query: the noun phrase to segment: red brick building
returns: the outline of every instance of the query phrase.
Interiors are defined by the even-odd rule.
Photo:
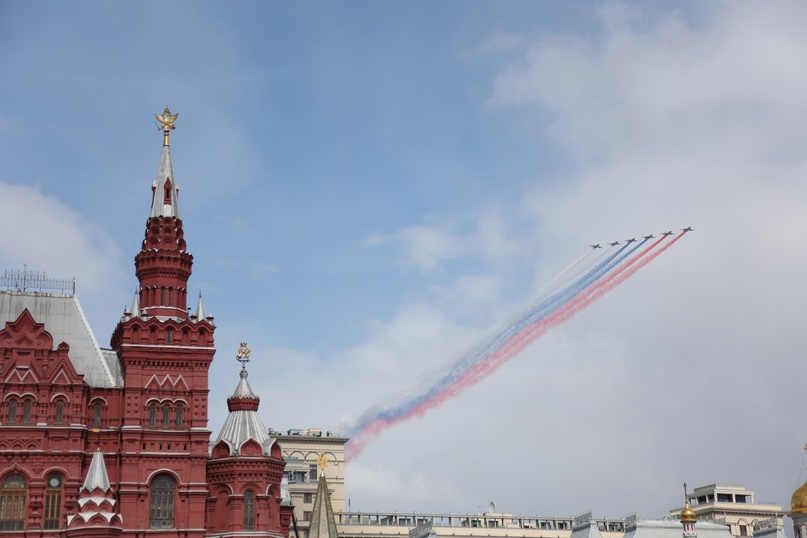
[[[229,417],[214,443],[208,428],[208,371],[214,356],[214,319],[205,313],[200,294],[194,312],[186,307],[193,257],[186,249],[178,200],[179,187],[173,172],[168,135],[176,117],[167,110],[159,117],[164,129],[164,141],[142,247],[135,257],[135,272],[140,288],[112,334],[111,349],[101,349],[88,325],[75,294],[31,292],[24,289],[0,290],[0,536],[186,537],[287,537],[292,508],[280,498],[284,464],[279,445],[269,436],[257,412],[259,401],[247,382],[246,362],[250,353],[244,344],[238,354],[244,364],[234,394],[228,399]]]

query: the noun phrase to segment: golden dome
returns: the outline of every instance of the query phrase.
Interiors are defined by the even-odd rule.
[[[791,500],[791,508],[790,515],[797,514],[807,514],[807,481],[793,493]]]
[[[696,516],[695,512],[691,508],[688,500],[687,500],[683,509],[680,514],[680,519],[682,523],[692,523],[696,522]]]

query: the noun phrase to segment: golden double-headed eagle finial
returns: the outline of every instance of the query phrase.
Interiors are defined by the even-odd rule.
[[[169,132],[177,127],[174,124],[179,114],[172,114],[167,106],[162,114],[155,114],[158,124],[158,130],[162,130],[164,133],[164,146],[169,146]]]
[[[241,342],[236,358],[241,363],[244,368],[246,367],[246,363],[250,361],[250,356],[251,350],[247,346],[247,342]]]
[[[326,466],[329,461],[329,458],[324,454],[320,454],[318,458],[317,459],[318,465],[323,472]]]

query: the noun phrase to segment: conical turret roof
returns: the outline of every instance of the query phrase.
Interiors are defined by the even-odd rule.
[[[110,491],[111,487],[105,465],[103,454],[98,448],[93,455],[82,489],[91,492],[98,488],[104,492]]]
[[[310,525],[308,534],[309,538],[338,538],[337,528],[327,483],[324,472],[321,465],[317,490],[313,506]]]
[[[268,455],[274,440],[268,435],[268,431],[257,412],[259,407],[260,399],[253,391],[247,380],[248,376],[246,364],[249,360],[249,350],[244,342],[238,353],[238,360],[242,362],[242,368],[240,374],[240,380],[233,394],[227,399],[229,413],[218,437],[212,447],[222,441],[226,442],[230,449],[230,454],[239,455],[243,444],[250,439],[254,440],[262,446],[264,455]]]
[[[87,535],[86,527],[95,527],[102,526],[107,529],[103,536],[119,536],[122,531],[122,519],[118,511],[114,494],[107,473],[103,454],[99,448],[94,453],[83,484],[79,491],[77,503],[77,513],[68,515],[66,521],[68,529],[67,536],[77,536]],[[94,535],[100,536],[102,535],[94,532]]]
[[[170,217],[181,218],[179,210],[178,197],[179,185],[174,175],[170,151],[170,146],[164,144],[162,151],[156,179],[152,183],[154,193],[150,215],[150,217]]]

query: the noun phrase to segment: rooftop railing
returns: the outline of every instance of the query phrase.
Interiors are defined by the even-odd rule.
[[[574,518],[566,518],[516,515],[504,514],[446,514],[398,513],[378,512],[368,513],[360,511],[356,512],[338,512],[334,514],[338,525],[374,526],[394,526],[417,527],[425,525],[436,527],[482,528],[522,529],[572,530]],[[596,522],[599,529],[606,532],[625,532],[625,520],[597,519],[590,519]]]
[[[33,271],[28,271],[26,264],[23,270],[5,270],[0,278],[0,288],[4,288],[11,291],[29,292],[34,291],[40,292],[44,291],[65,293],[70,294],[75,294],[75,290],[76,282],[75,278],[71,279],[58,279],[48,278],[45,272]]]

